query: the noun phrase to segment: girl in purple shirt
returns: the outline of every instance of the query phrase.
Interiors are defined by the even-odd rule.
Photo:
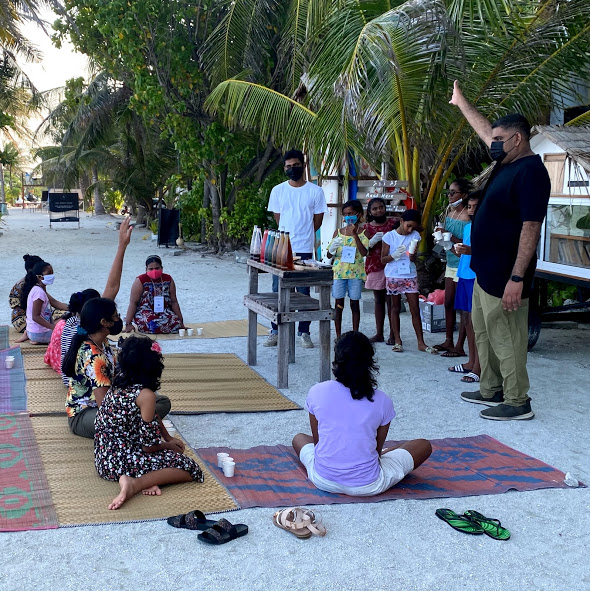
[[[307,470],[309,480],[318,488],[327,492],[347,494],[354,496],[367,496],[379,494],[395,485],[430,456],[432,449],[430,443],[425,439],[412,440],[394,448],[383,450],[390,423],[395,414],[391,399],[382,391],[377,388],[376,376],[378,369],[374,359],[374,349],[368,338],[363,333],[350,331],[345,334],[336,342],[333,372],[336,379],[317,384],[310,389],[306,401],[312,436],[300,433],[294,437],[292,445]]]

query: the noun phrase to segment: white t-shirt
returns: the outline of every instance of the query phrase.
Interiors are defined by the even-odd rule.
[[[327,212],[327,206],[323,190],[313,183],[307,182],[301,187],[292,187],[288,180],[272,188],[268,205],[268,211],[280,214],[280,220],[279,225],[289,232],[292,249],[294,253],[314,253],[314,238],[313,215]]]
[[[389,253],[392,254],[401,245],[405,246],[406,252],[399,260],[390,262],[386,264],[384,272],[386,277],[393,278],[417,278],[416,264],[411,262],[407,251],[408,251],[411,241],[415,239],[419,241],[421,238],[419,233],[415,231],[405,236],[399,234],[396,230],[392,230],[384,235],[382,241],[390,246]]]

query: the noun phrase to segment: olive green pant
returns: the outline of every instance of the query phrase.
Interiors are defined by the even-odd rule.
[[[503,391],[504,403],[511,406],[521,406],[529,400],[528,393],[530,385],[526,366],[528,346],[528,321],[529,299],[523,299],[519,310],[510,312],[505,311],[502,306],[502,300],[487,293],[479,285],[475,280],[472,305],[472,320],[481,367],[480,390],[482,398],[491,398],[496,392]]]
[[[77,413],[75,416],[68,419],[70,430],[76,435],[87,438],[94,438],[95,430],[94,422],[98,409],[97,407],[88,407]],[[168,414],[171,409],[171,402],[166,396],[160,395],[156,395],[156,401],[155,410],[158,417],[162,419]]]

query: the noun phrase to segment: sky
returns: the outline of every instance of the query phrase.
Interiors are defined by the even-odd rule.
[[[21,68],[31,80],[34,86],[41,92],[62,87],[68,79],[81,76],[87,79],[87,58],[83,54],[77,53],[69,42],[63,43],[61,49],[57,49],[52,43],[48,35],[34,23],[28,23],[21,27],[24,36],[37,46],[43,55],[41,62],[27,62],[21,58],[18,60]],[[47,9],[41,12],[41,18],[47,22],[46,29],[51,33],[51,25],[57,18],[51,10]],[[29,129],[34,132],[42,121],[44,114],[29,120]],[[30,141],[23,141],[21,145],[21,154],[26,158],[32,146]]]

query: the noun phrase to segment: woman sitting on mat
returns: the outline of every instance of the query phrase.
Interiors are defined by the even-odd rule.
[[[185,328],[181,311],[176,296],[176,286],[171,276],[163,273],[163,268],[161,258],[155,255],[146,258],[146,273],[137,277],[132,286],[129,306],[127,310],[125,332],[133,332],[136,327],[139,332],[154,334],[166,334],[178,332],[179,328]]]
[[[29,338],[26,332],[26,308],[21,307],[21,300],[25,279],[24,277],[16,283],[11,290],[9,296],[9,305],[11,309],[11,322],[14,328],[17,332],[23,335],[16,340],[17,344],[25,341]],[[33,268],[36,263],[42,262],[42,258],[36,255],[25,254],[23,258],[25,262],[25,275]]]
[[[170,436],[158,418],[156,411],[156,395],[164,365],[159,345],[146,337],[132,336],[123,342],[118,359],[117,371],[97,413],[95,422],[96,432],[94,439],[95,463],[98,474],[106,480],[118,481],[121,489],[120,493],[108,507],[116,510],[127,500],[139,492],[149,495],[161,495],[160,485],[194,481],[203,482],[204,477],[197,463],[183,454],[185,446],[181,440]]]
[[[26,309],[26,318],[27,334],[32,344],[48,344],[55,326],[53,320],[53,308],[61,310],[67,310],[67,304],[54,299],[47,292],[47,286],[53,284],[54,279],[53,268],[49,263],[42,261],[36,263],[26,275],[21,296],[21,307]]]
[[[59,372],[65,385],[69,386],[69,378],[61,372],[61,367],[64,359],[69,349],[80,322],[80,314],[84,305],[88,300],[101,297],[100,293],[94,289],[90,288],[79,292],[77,292],[70,297],[69,308],[70,313],[63,329],[59,345],[60,355]],[[114,300],[119,291],[124,258],[126,249],[130,242],[132,230],[132,226],[130,226],[130,218],[126,218],[121,224],[118,237],[118,248],[116,252],[102,297],[109,299]],[[48,349],[48,354],[53,345],[53,338]]]
[[[64,359],[62,367],[63,373],[70,378],[66,403],[66,410],[71,431],[77,435],[93,439],[95,431],[94,423],[98,408],[101,404],[113,378],[115,362],[113,353],[108,342],[108,335],[118,335],[122,329],[122,323],[115,304],[112,300],[104,298],[95,298],[87,301],[83,306],[80,317],[80,323],[69,350]],[[170,400],[164,396],[158,396],[156,411],[160,417],[164,417],[171,409]]]
[[[382,391],[376,388],[378,368],[374,359],[374,349],[368,338],[360,332],[347,332],[336,342],[333,369],[335,380],[318,383],[310,389],[306,401],[312,436],[300,433],[293,438],[292,446],[307,470],[309,480],[319,489],[333,493],[339,493],[355,496],[368,496],[380,494],[396,484],[428,458],[432,450],[430,443],[423,439],[409,441],[393,448],[382,450],[391,422],[395,414],[391,399]]]

